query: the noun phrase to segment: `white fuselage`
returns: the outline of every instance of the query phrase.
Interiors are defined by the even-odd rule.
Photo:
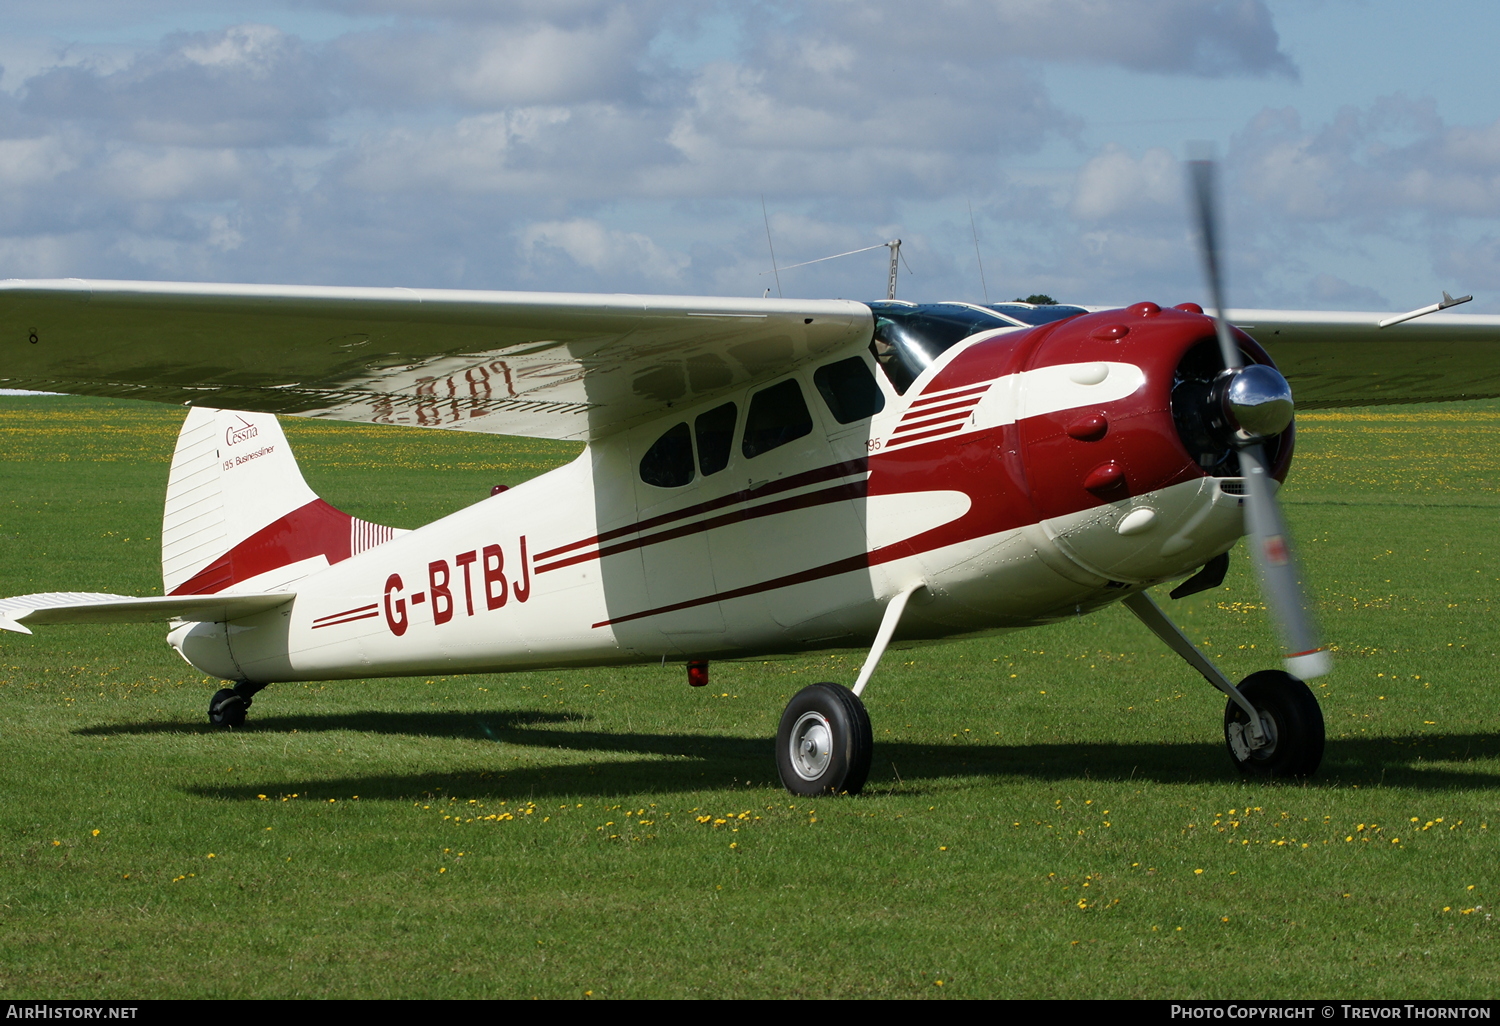
[[[793,373],[813,413],[813,430],[789,443],[748,458],[737,441],[726,466],[683,487],[663,488],[643,481],[641,458],[665,430],[731,400],[739,405],[741,433],[749,395],[723,396],[598,440],[568,465],[280,586],[296,592],[290,605],[226,624],[184,624],[170,640],[194,666],[226,678],[259,682],[488,671],[723,657],[868,645],[890,597],[920,584],[896,636],[907,641],[1019,628],[1093,609],[1154,583],[1189,572],[1226,549],[1244,532],[1240,498],[1215,478],[1182,472],[1163,486],[1091,498],[1058,512],[1025,492],[1056,467],[1027,467],[1029,439],[1046,420],[1103,410],[1119,422],[1161,414],[1142,405],[1147,373],[1126,357],[1031,367],[946,385],[943,372],[977,345],[972,341],[947,351],[901,396],[879,374],[885,409],[854,424],[840,424],[818,397],[812,365]],[[1091,462],[1103,443],[1079,442]]]

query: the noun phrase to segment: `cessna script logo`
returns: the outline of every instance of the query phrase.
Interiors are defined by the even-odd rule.
[[[239,443],[253,439],[259,434],[257,426],[239,417],[240,422],[239,426],[231,425],[226,430],[225,437],[226,445],[233,446]]]

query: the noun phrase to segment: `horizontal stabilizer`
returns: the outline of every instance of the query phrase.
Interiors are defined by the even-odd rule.
[[[142,623],[182,620],[202,622],[222,622],[252,615],[287,604],[295,598],[295,592],[136,597],[99,593],[58,592],[33,594],[0,599],[0,629],[31,634],[28,625]]]

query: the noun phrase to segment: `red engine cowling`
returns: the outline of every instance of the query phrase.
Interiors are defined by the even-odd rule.
[[[1234,479],[1239,472],[1229,432],[1216,412],[1215,382],[1222,373],[1212,320],[1192,305],[1165,309],[1145,301],[1123,309],[1091,314],[975,343],[942,371],[926,391],[954,388],[968,383],[1066,365],[1087,367],[1125,364],[1138,368],[1145,381],[1127,396],[1030,415],[1028,409],[1047,405],[1032,394],[1020,409],[1007,445],[1009,475],[1023,484],[1037,520],[1046,520],[1208,476]],[[1284,480],[1292,452],[1292,428],[1267,443],[1274,477]],[[1269,357],[1247,334],[1235,332],[1247,362],[1271,364]],[[1035,375],[1026,374],[1028,390],[1046,387]]]

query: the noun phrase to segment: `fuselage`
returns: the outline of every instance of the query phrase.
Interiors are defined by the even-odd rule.
[[[752,388],[681,408],[596,441],[570,464],[283,585],[297,592],[290,606],[227,624],[183,625],[171,641],[195,666],[223,677],[263,682],[753,656],[786,651],[868,646],[890,597],[919,585],[896,634],[904,642],[1016,629],[1084,613],[1156,583],[1185,575],[1233,545],[1244,531],[1238,474],[1210,410],[1212,373],[1195,370],[1214,333],[1202,313],[1143,304],[1032,327],[997,327],[923,348],[920,317],[876,303],[875,342],[817,360]],[[1290,430],[1273,444],[1273,477],[1283,478],[1292,452]],[[1267,359],[1251,340],[1240,338],[1251,360]]]

